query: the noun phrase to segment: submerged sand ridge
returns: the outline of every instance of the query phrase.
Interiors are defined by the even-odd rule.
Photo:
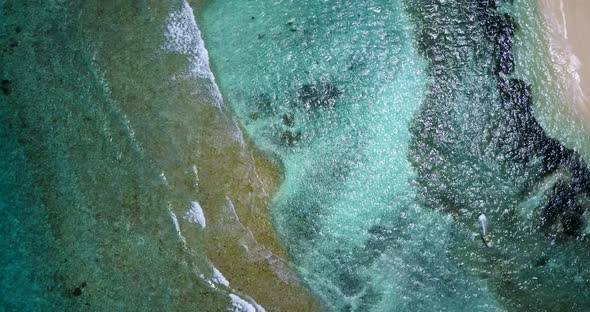
[[[276,164],[260,155],[245,141],[238,127],[219,102],[208,67],[196,61],[205,59],[198,36],[192,10],[185,1],[140,3],[87,1],[83,3],[31,1],[3,4],[0,13],[0,30],[11,33],[2,57],[0,101],[1,137],[12,141],[0,145],[7,154],[16,154],[17,164],[1,172],[3,178],[15,180],[9,191],[19,196],[8,197],[0,193],[2,241],[4,252],[2,257],[3,281],[12,288],[0,297],[0,306],[9,310],[121,310],[226,311],[230,308],[262,311],[317,310],[314,300],[297,282],[277,273],[291,272],[288,267],[275,265],[269,260],[286,262],[266,215],[270,199],[280,180]],[[187,215],[195,206],[204,210],[194,218],[203,224],[193,224]],[[240,218],[230,225],[221,222],[234,216]]]
[[[163,30],[148,37],[144,34],[136,35],[135,31],[151,26],[138,16],[119,13],[133,11],[123,5],[99,6],[104,10],[109,10],[114,22],[126,28],[127,34],[105,30],[112,21],[93,21],[84,25],[89,37],[95,42],[123,42],[126,48],[122,49],[97,48],[96,64],[106,72],[105,77],[111,86],[112,94],[137,131],[137,137],[148,159],[159,170],[175,196],[169,208],[179,220],[177,229],[188,247],[188,252],[198,258],[205,256],[200,253],[204,250],[215,275],[210,280],[222,289],[235,293],[251,302],[261,304],[267,311],[312,311],[317,310],[314,300],[295,278],[275,237],[267,215],[267,208],[280,180],[277,165],[258,153],[244,138],[240,129],[228,114],[209,67],[207,53],[194,18],[194,13],[187,1],[178,1],[176,5],[150,13],[167,15]],[[203,209],[202,224],[187,224],[186,219],[189,202],[194,202]],[[87,5],[88,12],[92,12],[92,5]],[[204,4],[197,1],[197,9]]]

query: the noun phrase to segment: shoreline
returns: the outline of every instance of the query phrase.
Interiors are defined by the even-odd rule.
[[[538,4],[541,14],[545,20],[549,40],[548,47],[553,68],[558,79],[563,88],[564,94],[572,111],[572,116],[582,121],[586,129],[590,130],[590,43],[584,40],[584,31],[590,27],[590,21],[584,18],[590,15],[590,2],[582,0],[538,0]]]

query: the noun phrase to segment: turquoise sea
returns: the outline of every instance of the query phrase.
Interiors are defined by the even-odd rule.
[[[534,0],[313,0],[28,1],[0,0],[0,220],[1,274],[0,311],[588,311],[590,307],[590,276],[588,226],[590,191],[589,148],[581,143],[588,132],[581,127],[561,124],[554,106],[568,105],[550,75],[545,25]],[[478,219],[481,213],[486,215],[493,247],[483,245]]]

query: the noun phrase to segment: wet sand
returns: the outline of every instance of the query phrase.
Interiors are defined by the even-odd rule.
[[[590,1],[584,0],[539,0],[539,5],[549,27],[551,58],[556,71],[563,81],[568,100],[573,107],[575,115],[582,119],[586,127],[590,129],[590,43],[585,37],[590,25]]]

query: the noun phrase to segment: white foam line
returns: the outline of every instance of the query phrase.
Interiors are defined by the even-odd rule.
[[[183,243],[184,244],[186,244],[186,240],[184,236],[182,234],[178,220],[176,215],[172,210],[171,205],[169,202],[167,207],[172,221],[179,238]]]
[[[247,301],[232,293],[228,295],[231,299],[231,311],[236,312],[266,312],[264,308],[254,302],[253,301],[254,304],[251,303]]]
[[[233,137],[236,142],[240,145],[242,153],[243,152],[244,152],[246,148],[246,144],[245,143],[243,134],[240,127],[239,126],[236,122],[232,120],[232,124],[235,128],[235,130],[233,132]]]
[[[168,187],[170,187],[170,186],[164,172],[161,172],[159,176],[162,182]]]
[[[192,170],[195,176],[195,187],[198,188],[199,183],[199,179],[198,170],[197,166],[193,164],[192,166]]]
[[[181,9],[171,12],[168,17],[165,34],[165,41],[161,47],[168,52],[184,55],[189,58],[190,64],[188,70],[184,78],[203,78],[209,80],[211,84],[209,90],[214,99],[216,107],[221,108],[223,105],[223,100],[217,84],[215,82],[215,78],[209,66],[209,56],[194,16],[193,11],[188,2],[184,0]]]
[[[198,224],[202,227],[200,228],[205,228],[206,224],[206,220],[202,209],[200,205],[197,201],[193,201],[190,203],[190,207],[188,211],[183,215],[183,219],[184,219],[193,224]]]
[[[217,268],[213,267],[212,266],[213,273],[213,277],[211,278],[211,282],[228,287],[229,287],[229,282]]]
[[[235,207],[229,196],[226,195],[227,210],[231,218],[233,218],[241,228],[243,230],[247,230],[241,222],[235,210]]]
[[[244,296],[255,308],[257,312],[265,312],[267,311],[252,298],[248,296]]]
[[[97,74],[99,82],[107,96],[107,100],[117,115],[121,117],[124,125],[128,133],[133,147],[141,156],[145,158],[143,150],[136,137],[135,132],[127,115],[123,111],[116,101],[115,101],[109,84],[105,77],[104,73],[101,72],[98,66],[93,58],[93,64],[96,69]],[[110,139],[112,140],[112,136]]]

